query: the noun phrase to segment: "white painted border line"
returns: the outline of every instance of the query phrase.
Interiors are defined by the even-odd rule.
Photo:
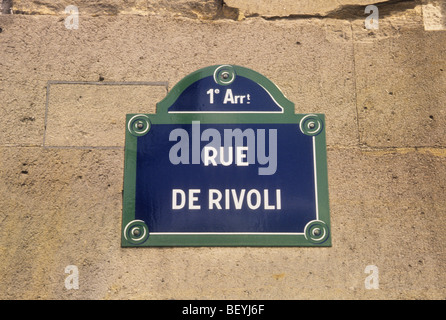
[[[49,108],[50,90],[51,85],[56,84],[65,85],[63,84],[74,85],[88,85],[111,86],[154,86],[165,87],[167,92],[169,91],[168,87],[169,83],[167,81],[149,82],[142,81],[116,82],[102,82],[74,81],[52,80],[47,81],[46,92],[45,114],[44,119],[44,129],[42,145],[40,145],[44,148],[77,149],[122,149],[125,147],[119,146],[52,146],[46,146],[46,138],[48,119]]]
[[[315,193],[315,201],[316,207],[315,205],[316,211],[316,220],[319,220],[319,216],[318,199],[318,195],[317,176],[317,170],[316,151],[316,137],[314,136],[312,137],[313,147],[313,156],[314,174]]]

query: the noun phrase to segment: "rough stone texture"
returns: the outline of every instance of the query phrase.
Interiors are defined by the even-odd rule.
[[[81,15],[79,30],[67,30],[64,25],[65,13],[0,15],[0,235],[0,299],[375,299],[446,299],[445,238],[446,179],[445,54],[446,32],[426,31],[421,6],[416,4],[386,15],[380,21],[379,30],[365,30],[362,19],[308,19],[292,17],[268,20],[261,17],[248,17],[241,22],[230,19],[207,20],[183,12],[164,14],[161,6],[153,9],[160,14]],[[296,112],[321,112],[327,116],[328,166],[333,247],[323,248],[120,248],[120,241],[124,155],[122,147],[124,114],[134,106],[141,112],[153,112],[155,101],[162,98],[164,88],[148,86],[51,85],[47,124],[45,129],[47,81],[128,82],[168,82],[170,88],[189,73],[206,66],[221,63],[238,64],[258,71],[276,83],[296,106]],[[79,290],[67,290],[64,285],[66,265],[76,265],[80,271]],[[367,290],[364,285],[366,265],[376,265],[379,269],[379,290]],[[70,148],[56,148],[60,132],[66,130],[71,134]],[[67,112],[71,108],[88,108],[86,119]],[[117,125],[112,134],[94,133],[105,124]],[[48,135],[47,147],[41,146],[45,131]],[[102,118],[88,112],[101,109]],[[90,133],[85,141],[80,131]],[[69,131],[74,122],[78,131]]]
[[[426,30],[446,30],[446,2],[443,0],[423,0],[423,6],[424,26]]]
[[[155,106],[157,102],[163,99],[166,94],[166,88],[161,85],[122,85],[126,83],[108,84],[81,84],[59,83],[51,84],[47,114],[47,122],[45,136],[45,146],[112,147],[124,147],[125,143],[122,133],[125,129],[125,121],[122,121],[127,113],[155,113]]]
[[[417,0],[383,0],[379,1],[369,0],[282,0],[278,1],[254,0],[173,0],[129,0],[125,1],[111,0],[38,0],[14,0],[11,7],[13,12],[21,14],[64,14],[67,6],[75,5],[81,15],[111,15],[126,14],[171,16],[204,19],[203,20],[226,18],[237,20],[241,20],[246,17],[261,16],[266,18],[309,17],[336,17],[363,18],[365,6],[372,4],[376,5],[383,10],[382,14],[387,14],[396,8],[416,5]],[[422,0],[426,2],[429,14],[438,15],[435,9],[441,0]]]
[[[29,0],[15,0],[13,4],[13,9],[15,13],[34,14],[64,14],[66,6],[75,5],[79,10],[79,14],[84,15],[110,15],[125,14],[148,15],[150,14],[182,16],[192,18],[213,19],[221,12],[222,2],[217,0],[177,0],[173,1],[165,0],[129,0],[125,1],[113,0],[55,0],[43,0],[39,1]]]
[[[248,0],[224,0],[227,6],[239,8],[243,12],[245,16],[255,15],[270,16],[308,15],[324,16],[342,9],[343,7],[354,6],[365,6],[379,2],[380,3],[391,2],[391,0],[378,1],[372,0],[294,0],[276,1],[260,0],[256,1]]]
[[[333,242],[333,248],[149,248],[121,249],[119,242],[123,158],[121,150],[83,150],[28,148],[3,148],[1,150],[2,182],[0,192],[9,195],[0,199],[1,207],[10,209],[1,215],[2,230],[10,231],[0,233],[2,262],[0,276],[1,298],[126,299],[130,298],[167,299],[221,298],[226,299],[252,298],[271,299],[403,298],[408,299],[417,298],[444,299],[444,218],[446,172],[444,162],[445,156],[434,156],[415,151],[403,152],[362,151],[355,149],[329,149],[329,163]],[[364,267],[370,264],[378,265],[380,272],[380,290],[364,290]],[[77,265],[80,273],[80,289],[68,291],[64,288],[65,270],[66,265]]]
[[[42,0],[38,1],[30,0],[14,0],[13,5],[13,9],[15,13],[34,14],[50,14],[52,15],[65,13],[65,8],[71,5],[78,7],[80,14],[99,15],[115,15],[119,13],[147,13],[147,8],[148,0],[129,0],[125,1],[111,0],[77,0],[73,1],[67,0]]]
[[[354,37],[358,39],[355,43],[355,66],[357,77],[357,102],[361,142],[369,146],[388,147],[427,146],[444,146],[446,141],[445,133],[446,115],[445,105],[446,97],[446,74],[445,69],[446,53],[444,41],[445,37],[444,32],[426,32],[421,24],[409,28],[381,25],[379,33],[369,30],[362,30],[358,27]],[[370,37],[382,37],[377,41],[370,41]],[[389,74],[388,70],[394,70]]]
[[[4,17],[3,43],[6,49],[0,53],[3,74],[17,84],[4,81],[0,85],[0,91],[4,90],[10,110],[4,108],[0,123],[9,129],[0,138],[0,144],[39,145],[42,141],[47,80],[80,81],[97,81],[101,76],[105,81],[168,81],[171,87],[186,75],[202,67],[222,63],[238,64],[260,72],[277,84],[289,99],[295,103],[297,112],[325,112],[328,118],[328,144],[355,145],[358,138],[355,99],[352,29],[348,22],[335,20],[327,21],[305,21],[290,23],[284,21],[266,22],[261,19],[253,19],[242,23],[226,20],[205,24],[187,19],[171,21],[162,17],[145,17],[131,16],[82,18],[78,30],[67,30],[62,19],[50,16],[9,15]],[[25,117],[34,117],[34,121],[21,121]],[[56,65],[52,60],[55,55],[59,58]],[[265,48],[260,54],[254,54],[260,48]]]

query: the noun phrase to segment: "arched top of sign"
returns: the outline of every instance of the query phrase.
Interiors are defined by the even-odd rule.
[[[175,85],[165,98],[157,104],[157,108],[158,112],[166,112],[170,114],[195,113],[205,114],[208,113],[238,113],[277,114],[294,113],[294,104],[286,98],[277,86],[265,77],[254,71],[240,66],[230,65],[217,65],[201,69],[187,76]]]

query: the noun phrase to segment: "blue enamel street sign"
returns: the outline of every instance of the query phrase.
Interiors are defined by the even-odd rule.
[[[331,246],[324,114],[294,114],[294,106],[271,81],[254,71],[238,66],[222,65],[208,67],[197,71],[182,79],[157,106],[157,114],[127,114],[122,231],[122,247],[141,246]]]

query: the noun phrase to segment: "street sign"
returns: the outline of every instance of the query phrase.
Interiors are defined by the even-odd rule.
[[[326,155],[325,119],[323,114],[295,114],[293,105],[271,81],[253,70],[233,65],[220,65],[201,69],[183,78],[157,106],[157,114],[127,114],[126,130],[122,229],[121,246],[126,247],[155,246],[331,246]]]

